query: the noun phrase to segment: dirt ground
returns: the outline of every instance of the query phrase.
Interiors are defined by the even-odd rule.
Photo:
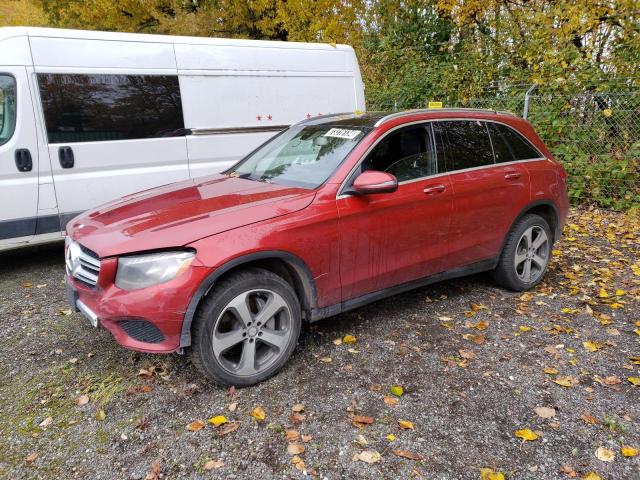
[[[11,479],[121,479],[200,478],[241,479],[359,478],[500,479],[567,479],[571,478],[640,479],[640,456],[625,456],[640,448],[640,384],[640,318],[640,228],[637,218],[593,210],[573,211],[563,239],[554,248],[555,258],[543,283],[530,293],[519,294],[499,289],[486,274],[438,284],[400,295],[307,327],[292,359],[280,374],[260,386],[234,391],[204,381],[184,356],[155,356],[133,353],[117,346],[107,332],[94,329],[78,314],[70,314],[64,295],[62,245],[58,244],[0,254],[0,477]],[[217,427],[206,421],[221,414],[228,422]],[[250,416],[256,407],[264,409],[264,421]],[[337,344],[345,335],[356,336],[355,344]],[[390,392],[392,386],[401,386],[405,393],[399,398]]]

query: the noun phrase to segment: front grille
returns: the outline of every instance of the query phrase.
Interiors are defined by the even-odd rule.
[[[79,244],[71,242],[68,246],[67,251],[67,273],[83,284],[93,287],[97,285],[100,268],[100,262],[99,258],[95,253]]]
[[[123,320],[117,323],[129,336],[138,341],[148,343],[161,343],[165,338],[161,331],[153,324],[145,320]]]

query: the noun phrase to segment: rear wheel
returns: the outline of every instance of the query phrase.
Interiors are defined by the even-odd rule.
[[[506,288],[517,291],[521,291],[532,288],[541,281],[547,269],[551,257],[552,237],[550,228],[546,220],[538,215],[532,214],[526,214],[512,228],[507,237],[498,265],[494,271],[493,276],[497,283]]]
[[[194,365],[210,379],[225,385],[248,386],[263,381],[278,372],[290,357],[297,343],[301,326],[301,311],[299,302],[291,286],[280,277],[266,270],[251,269],[246,271],[233,274],[221,282],[206,298],[194,320],[192,349],[191,354]]]

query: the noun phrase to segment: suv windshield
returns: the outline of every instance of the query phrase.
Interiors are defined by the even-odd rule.
[[[8,141],[12,136],[15,128],[16,114],[16,84],[15,80],[12,76],[0,74],[0,145],[2,145]]]
[[[371,130],[367,128],[322,124],[324,125],[293,126],[258,149],[230,170],[227,174],[253,180],[269,182],[282,185],[314,189],[324,183],[352,150],[365,136]]]

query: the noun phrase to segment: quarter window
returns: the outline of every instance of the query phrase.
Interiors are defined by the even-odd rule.
[[[0,146],[8,142],[12,136],[15,129],[16,119],[16,84],[15,80],[12,76],[0,74]]]
[[[452,171],[478,167],[494,163],[493,153],[488,132],[484,122],[478,121],[447,121],[442,123],[442,128],[447,139],[448,147],[448,154],[445,163],[445,171]]]
[[[521,160],[541,158],[542,156],[523,136],[508,126],[489,122],[488,126],[491,136],[496,158],[496,163],[500,163]]]
[[[185,132],[179,85],[177,76],[147,75],[96,75],[74,74],[39,74],[38,79],[47,129],[49,143],[67,143],[124,140],[182,136]]]
[[[362,164],[362,171],[371,170],[383,171],[395,175],[399,182],[426,177],[437,173],[436,159],[430,130],[428,126],[419,126],[407,127],[391,134],[377,145]]]

